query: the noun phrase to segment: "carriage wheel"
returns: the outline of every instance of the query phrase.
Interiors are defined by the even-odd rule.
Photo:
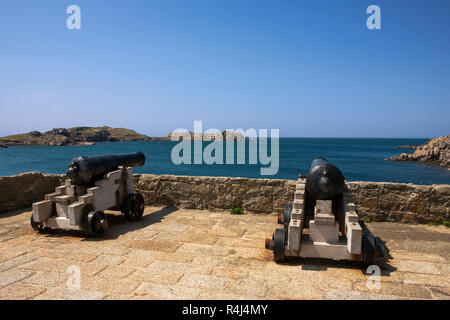
[[[140,219],[144,211],[145,205],[144,200],[141,194],[137,193],[132,193],[127,196],[124,205],[123,213],[127,219],[131,221],[135,221]]]
[[[285,235],[286,233],[284,229],[276,229],[274,235],[274,249],[273,247],[274,255],[274,261],[277,262],[283,262],[285,259]]]
[[[103,212],[99,211],[91,211],[86,217],[84,223],[85,230],[86,234],[93,237],[97,237],[102,236],[104,232],[108,225],[108,222],[106,216]]]
[[[376,258],[377,257],[385,258],[385,251],[384,247],[381,242],[379,238],[375,238]]]
[[[376,249],[375,240],[373,234],[369,233],[364,233],[363,236],[363,256],[364,268],[366,268],[371,265],[374,265],[376,262]]]
[[[40,233],[44,233],[48,231],[49,229],[43,226],[42,223],[38,222],[35,222],[33,218],[33,215],[31,215],[30,219],[30,223],[33,229],[38,232]]]

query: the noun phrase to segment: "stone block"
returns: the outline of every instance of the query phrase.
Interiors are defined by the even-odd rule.
[[[361,254],[362,244],[362,229],[358,222],[348,222],[348,224],[346,220],[347,245],[350,254],[354,254],[357,255]]]
[[[45,200],[54,201],[54,200],[56,197],[62,195],[58,192],[53,192],[55,193],[51,193],[47,194],[44,196]]]
[[[356,207],[354,203],[350,201],[345,201],[345,210],[348,211],[355,211],[356,209]]]
[[[304,200],[304,192],[302,191],[298,191],[296,192],[295,192],[294,196],[294,200]]]
[[[288,250],[296,252],[298,251],[300,247],[300,243],[302,232],[302,225],[301,220],[291,220],[289,225],[289,229],[287,242],[288,246]]]
[[[348,260],[358,260],[358,257],[350,254],[347,249],[347,245],[333,244],[322,242],[316,242],[312,243],[310,242],[306,242],[302,244],[300,251],[300,257],[320,258],[331,259],[341,260],[339,259]]]
[[[43,222],[45,221],[51,216],[52,212],[52,202],[49,200],[46,200],[42,201],[33,203],[33,218],[35,222]]]
[[[335,222],[335,216],[331,213],[316,213],[314,217],[314,220],[317,225],[333,225]]]
[[[305,190],[305,184],[301,183],[297,183],[296,186],[296,191],[300,191]]]
[[[296,210],[303,210],[304,208],[304,203],[303,199],[299,200],[294,200],[293,204],[293,208]]]
[[[303,210],[299,209],[294,209],[293,211],[292,209],[291,215],[291,219],[294,220],[302,220],[303,212]]]
[[[68,218],[68,206],[66,204],[58,203],[58,202],[54,205],[56,205],[56,211],[59,217],[61,217]]]
[[[317,200],[316,203],[315,209],[315,213],[332,213],[332,200]]]
[[[321,242],[334,243],[338,243],[339,237],[339,224],[335,222],[331,225],[323,224],[317,224],[316,221],[310,221],[309,225],[310,237],[313,242]]]
[[[60,186],[59,186],[55,188],[55,191],[60,194],[64,194],[66,190],[66,186],[64,185]]]
[[[85,194],[87,191],[87,187],[77,185],[69,184],[67,185],[66,186],[66,194],[75,196],[79,196]]]
[[[358,223],[359,219],[358,214],[354,211],[346,211],[345,216],[345,222],[346,224],[351,223]]]

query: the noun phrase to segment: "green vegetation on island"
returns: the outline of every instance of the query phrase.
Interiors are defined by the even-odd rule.
[[[130,129],[122,128],[113,128],[106,126],[101,127],[76,127],[67,129],[63,128],[57,128],[46,132],[32,131],[28,133],[12,135],[0,138],[0,145],[4,147],[22,145],[47,145],[52,146],[75,145],[89,145],[98,142],[136,141],[144,141],[159,140],[159,138],[153,138],[136,132]]]

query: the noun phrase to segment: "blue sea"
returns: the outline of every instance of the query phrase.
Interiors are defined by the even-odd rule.
[[[168,174],[181,175],[210,176],[222,176],[266,178],[297,179],[299,173],[307,173],[310,160],[316,156],[323,156],[340,168],[349,181],[374,181],[397,182],[420,184],[450,184],[450,171],[438,165],[412,162],[399,162],[385,161],[384,159],[404,152],[413,153],[413,149],[397,149],[401,145],[421,145],[429,139],[371,139],[361,138],[357,139],[349,138],[280,138],[279,157],[280,161],[278,174],[271,176],[261,176],[260,171],[261,165],[237,165],[209,165],[205,164],[197,165],[174,165],[171,160],[171,149],[178,143],[167,141],[152,141],[101,143],[91,146],[30,146],[10,147],[6,149],[0,149],[0,176],[14,175],[25,172],[36,171],[59,174],[65,173],[68,165],[72,158],[80,156],[91,156],[95,155],[128,153],[140,150],[146,155],[147,159],[145,166],[135,169],[136,173]],[[248,163],[248,147],[246,158]]]

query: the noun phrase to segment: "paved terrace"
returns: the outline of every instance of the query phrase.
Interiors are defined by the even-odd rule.
[[[17,212],[0,215],[0,299],[7,299],[363,299],[450,299],[450,228],[424,225],[406,225],[391,223],[370,223],[369,227],[375,235],[383,239],[390,250],[391,259],[382,262],[383,268],[380,290],[368,289],[366,282],[369,276],[365,275],[354,265],[336,262],[295,260],[279,266],[272,261],[272,252],[264,249],[264,240],[276,227],[276,215],[232,215],[226,212],[215,212],[169,208],[147,207],[142,221],[131,223],[119,215],[109,215],[110,226],[102,239],[86,239],[82,233],[54,231],[50,234],[36,234],[29,225],[30,212]],[[67,289],[67,268],[73,265],[79,266],[81,271],[81,289]]]

